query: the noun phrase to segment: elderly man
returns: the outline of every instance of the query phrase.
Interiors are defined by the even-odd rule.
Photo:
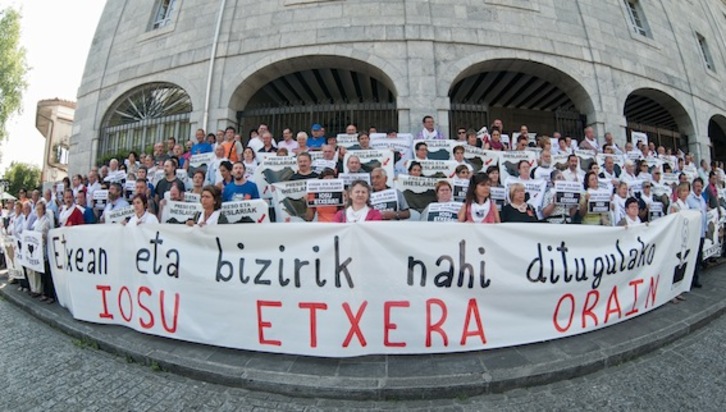
[[[584,134],[585,136],[583,140],[580,144],[580,149],[587,150],[592,150],[596,152],[600,151],[599,145],[595,136],[594,129],[591,127],[586,127],[584,130]]]
[[[205,131],[202,129],[196,129],[195,135],[196,143],[192,146],[191,151],[192,155],[197,154],[208,153],[213,151],[212,145],[205,141]]]
[[[331,145],[326,144],[321,146],[322,152],[322,158],[315,159],[312,164],[313,170],[319,174],[327,168],[331,169],[337,172],[337,164],[335,158],[335,148]]]
[[[272,133],[268,131],[267,131],[262,134],[262,138],[263,146],[258,150],[256,151],[260,152],[269,153],[273,153],[277,151],[277,149],[273,144],[272,145],[273,141]]]
[[[214,152],[216,157],[208,166],[207,171],[205,177],[205,185],[215,185],[223,180],[219,169],[222,162],[229,160],[225,157],[224,148],[220,145],[215,148]]]
[[[396,189],[397,200],[392,209],[384,210],[380,210],[384,220],[398,220],[407,219],[411,216],[408,203],[407,202],[401,191]],[[375,168],[371,173],[371,181],[373,192],[379,192],[390,188],[387,184],[387,174],[383,168]],[[387,205],[378,205],[380,207]]]
[[[534,179],[542,179],[550,183],[551,178],[551,174],[553,170],[552,163],[552,155],[550,150],[545,149],[541,153],[539,162],[538,166],[531,170],[531,177]]]
[[[349,173],[365,173],[365,172],[362,168],[361,162],[359,157],[355,155],[353,155],[348,158],[346,165],[347,171]]]

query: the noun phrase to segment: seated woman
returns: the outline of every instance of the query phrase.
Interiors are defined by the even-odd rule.
[[[500,188],[504,187],[501,181],[500,176],[500,171],[498,166],[489,166],[486,171],[486,173],[489,178],[490,187],[500,187]]]
[[[186,221],[187,226],[197,226],[202,227],[208,225],[225,224],[229,223],[225,216],[221,213],[222,197],[221,191],[217,186],[208,185],[203,188],[201,196],[202,211],[197,213],[190,219]]]
[[[634,197],[629,197],[625,203],[625,209],[626,213],[624,217],[617,223],[617,226],[621,226],[628,227],[636,225],[641,224],[641,221],[638,215],[639,213],[639,204],[638,200]]]
[[[149,223],[156,224],[160,223],[157,217],[147,211],[148,200],[145,194],[137,194],[132,197],[132,206],[135,213],[127,220],[123,220],[122,225],[135,226]]]
[[[308,206],[305,218],[308,221],[313,221],[317,214],[317,222],[335,222],[336,213],[342,208],[337,206]],[[320,174],[319,179],[335,179],[336,175],[334,170],[330,168],[325,168]]]
[[[371,189],[368,183],[362,180],[357,180],[352,182],[349,191],[348,199],[346,208],[337,212],[335,216],[335,222],[343,223],[347,222],[356,223],[366,221],[378,221],[383,220],[381,213],[370,205],[370,197]]]
[[[453,192],[451,184],[445,180],[440,180],[435,185],[436,203],[452,203],[452,205],[460,205],[460,202],[452,202],[452,196]],[[438,216],[430,216],[429,212],[430,206],[428,204],[421,214],[420,221],[435,221],[439,222],[444,221],[457,221],[457,215],[445,216],[443,211],[438,214]]]
[[[193,173],[192,184],[191,188],[190,193],[197,194],[201,195],[202,189],[204,185],[205,179],[205,173],[202,169],[198,169]]]
[[[458,213],[458,222],[484,223],[501,223],[499,212],[495,203],[491,199],[489,177],[483,173],[475,173],[471,179],[467,191],[465,201]]]
[[[537,216],[532,206],[525,202],[525,196],[526,193],[524,185],[520,183],[515,183],[509,186],[509,195],[510,203],[503,205],[501,213],[501,222],[523,222],[525,223],[538,222]]]

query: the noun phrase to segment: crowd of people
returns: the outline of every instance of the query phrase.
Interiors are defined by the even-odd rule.
[[[17,201],[8,201],[3,207],[1,229],[4,236],[16,236],[25,231],[38,231],[46,235],[51,228],[109,222],[113,212],[125,209],[134,212],[117,222],[129,226],[160,223],[165,209],[172,202],[198,202],[202,208],[183,223],[193,227],[229,223],[221,209],[224,202],[260,199],[260,191],[252,176],[269,156],[294,156],[297,169],[284,180],[335,179],[344,173],[364,177],[347,182],[342,205],[308,206],[303,220],[322,222],[360,222],[386,220],[420,220],[480,223],[518,222],[631,226],[641,224],[666,214],[688,209],[698,210],[702,216],[701,249],[706,231],[707,212],[712,209],[720,210],[719,193],[726,181],[722,163],[701,161],[698,167],[692,154],[642,141],[618,146],[610,132],[598,140],[592,128],[586,127],[582,141],[554,132],[551,136],[531,134],[524,124],[515,133],[507,134],[500,119],[479,130],[463,128],[456,129],[450,162],[456,162],[455,175],[438,179],[433,186],[436,200],[416,210],[410,207],[403,193],[398,189],[392,203],[376,204],[371,200],[377,192],[391,190],[389,174],[384,167],[365,168],[355,151],[374,149],[372,142],[382,139],[399,139],[396,129],[380,133],[374,128],[361,131],[353,123],[339,136],[327,136],[323,125],[313,124],[309,133],[285,128],[277,140],[265,123],[251,131],[246,140],[232,127],[209,134],[199,128],[191,141],[179,142],[173,137],[154,145],[152,153],[130,152],[126,159],[113,159],[88,171],[85,175],[77,174],[45,189],[20,189]],[[395,180],[403,175],[421,177],[431,141],[446,139],[444,133],[436,127],[433,116],[425,116],[420,133],[411,138],[409,147],[395,146]],[[505,174],[497,163],[484,166],[464,156],[472,147],[487,152],[534,152],[538,156],[535,162],[523,159],[516,164],[516,175]],[[44,276],[28,270],[19,281],[19,288],[51,304],[55,298],[51,279],[47,270]],[[542,182],[545,188],[542,203],[534,203],[528,184]],[[578,153],[591,153],[593,160],[585,169]],[[195,167],[195,155],[208,154],[210,161]],[[459,194],[452,178],[465,183]],[[693,282],[693,287],[701,287],[697,268]],[[564,192],[559,182],[570,182],[570,188]],[[663,179],[666,174],[677,177],[677,181]],[[346,146],[337,141],[342,136],[348,139]],[[556,165],[554,158],[567,160]],[[448,214],[433,211],[448,210]]]

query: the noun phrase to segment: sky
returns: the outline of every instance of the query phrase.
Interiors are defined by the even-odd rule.
[[[27,65],[31,68],[26,77],[28,84],[23,97],[22,114],[13,116],[7,125],[10,138],[0,144],[2,155],[0,163],[0,176],[13,161],[42,165],[45,140],[35,127],[36,104],[40,100],[58,98],[66,100],[76,101],[77,92],[80,85],[86,60],[99,18],[105,5],[105,0],[0,0],[0,10],[10,6],[21,10],[21,45],[26,48]]]

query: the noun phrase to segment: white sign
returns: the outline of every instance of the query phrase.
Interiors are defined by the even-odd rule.
[[[269,199],[273,197],[272,189],[271,185],[275,183],[282,182],[289,180],[297,170],[297,162],[295,157],[291,156],[282,157],[274,156],[263,160],[255,170],[253,179],[258,188],[261,198]]]
[[[362,180],[370,185],[370,173],[339,173],[338,178],[342,180],[346,189],[354,182],[358,180]]]
[[[432,140],[414,140],[412,146],[414,154],[416,152],[415,148],[417,144],[422,142],[426,144],[428,152],[427,158],[433,160],[449,160],[453,158],[453,148],[462,143],[453,140],[445,139],[436,139]]]
[[[338,146],[346,147],[346,149],[350,147],[358,144],[358,134],[338,134],[336,138],[336,142]]]
[[[555,203],[558,204],[568,206],[574,206],[579,204],[582,187],[579,183],[568,181],[556,181],[554,185],[555,193]]]
[[[398,198],[396,189],[387,189],[380,191],[371,193],[370,200],[371,203],[374,208],[380,211],[395,211],[399,209],[398,202]]]
[[[441,203],[435,202],[428,205],[426,220],[430,222],[454,222],[458,220],[458,213],[462,206],[462,202],[447,202]]]
[[[304,222],[307,211],[307,180],[297,180],[299,181],[282,182],[273,184],[273,205],[275,212],[277,222]]]
[[[193,203],[200,203],[201,199],[201,195],[199,194],[188,192],[184,192],[183,196],[184,202]]]
[[[388,150],[356,150],[356,151],[347,151],[344,158],[344,172],[349,173],[348,165],[348,161],[351,156],[356,156],[359,158],[361,165],[362,172],[370,173],[374,169],[380,167],[385,170],[387,177],[387,185],[392,187],[394,176],[394,155],[392,151]]]
[[[452,192],[453,190],[452,196],[455,201],[460,202],[464,202],[466,197],[470,180],[468,179],[452,178]]]
[[[533,167],[537,165],[536,154],[530,151],[510,151],[508,152],[500,152],[499,166],[500,170],[500,181],[505,182],[510,178],[514,177],[515,178],[519,177],[519,172],[518,168],[519,162],[523,160],[526,161]]]
[[[648,145],[648,137],[646,133],[633,131],[631,133],[631,141],[634,147],[635,148],[639,148],[640,144],[643,143],[647,145]]]
[[[465,145],[464,159],[473,167],[475,173],[480,171],[485,173],[490,166],[497,166],[499,163],[499,151],[484,150],[470,145]]]
[[[610,210],[611,195],[612,196],[611,192],[603,190],[592,190],[588,190],[589,196],[588,211],[591,213],[608,213]]]
[[[306,181],[307,183],[306,190],[308,207],[331,206],[343,206],[343,201],[344,183],[342,179],[312,179]]]
[[[45,246],[42,232],[26,230],[22,232],[22,256],[22,265],[39,273],[44,273],[44,256]]]
[[[411,162],[416,161],[421,165],[422,177],[445,179],[455,176],[455,170],[458,165],[457,161],[449,160],[409,160],[405,166],[407,171],[409,169]]]
[[[190,203],[167,200],[162,210],[161,223],[174,224],[183,224],[188,220],[193,218],[196,213],[202,213],[202,205],[198,203]]]
[[[269,208],[267,201],[260,199],[255,199],[249,200],[227,202],[223,202],[221,210],[222,214],[226,217],[229,223],[270,223]]]
[[[404,198],[408,204],[410,209],[419,213],[423,211],[429,204],[436,201],[436,194],[435,189],[436,183],[443,179],[430,178],[405,175],[400,175],[396,182],[396,189],[401,192]],[[419,220],[419,216],[417,215],[412,217],[413,220]]]
[[[206,167],[212,163],[216,158],[215,152],[207,152],[209,153],[204,153],[191,155],[189,162],[190,168],[198,168],[203,166]]]
[[[134,215],[133,206],[129,205],[130,206],[121,207],[113,210],[109,210],[105,212],[104,219],[106,224],[114,223],[118,223],[129,218]]]
[[[101,189],[93,191],[93,207],[98,210],[102,210],[105,208],[108,201],[108,190],[99,190]]]
[[[687,211],[624,230],[578,225],[561,225],[553,232],[551,225],[528,225],[524,232],[516,224],[466,225],[457,223],[391,222],[362,225],[249,225],[242,230],[229,224],[192,228],[174,225],[140,226],[136,228],[84,226],[51,230],[48,239],[49,261],[61,306],[67,307],[75,319],[94,323],[122,325],[146,334],[229,348],[322,357],[350,357],[377,354],[425,354],[485,350],[573,336],[623,322],[662,306],[689,289],[700,237],[700,218],[697,212]]]

